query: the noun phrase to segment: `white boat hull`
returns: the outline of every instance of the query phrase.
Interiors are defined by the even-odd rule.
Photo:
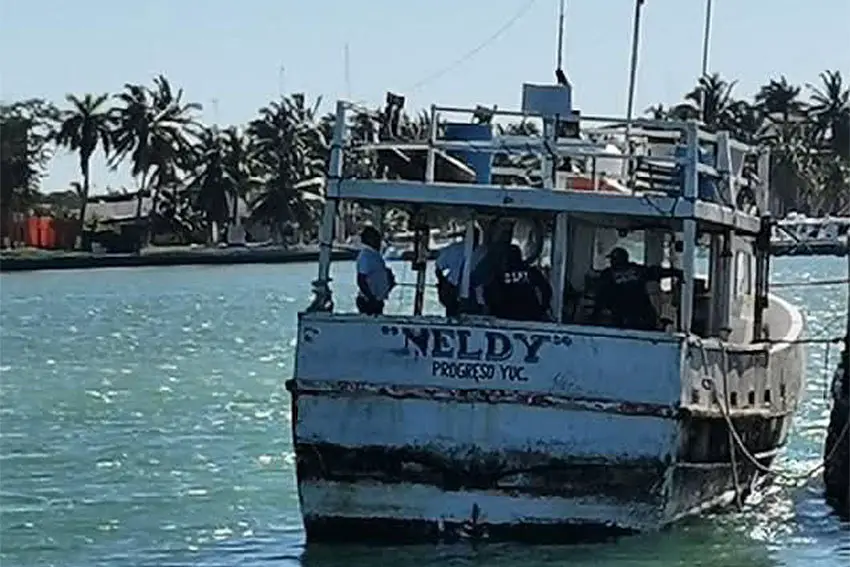
[[[286,385],[293,394],[293,427],[301,508],[309,541],[428,541],[466,537],[515,540],[560,541],[627,531],[652,531],[700,509],[727,501],[733,485],[725,420],[713,413],[710,395],[693,396],[693,390],[705,377],[715,353],[694,350],[679,336],[529,323],[510,328],[495,328],[485,324],[450,325],[444,320],[424,324],[422,319],[313,314],[301,317],[295,378]],[[742,353],[730,378],[741,386],[774,375],[784,381],[783,396],[756,420],[742,413],[733,417],[763,464],[768,464],[785,439],[800,383],[801,357],[792,345],[784,350],[783,372],[774,372],[755,353]],[[738,459],[739,485],[745,487],[756,477],[753,465]]]

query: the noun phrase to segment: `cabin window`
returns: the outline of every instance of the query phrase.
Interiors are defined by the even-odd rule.
[[[607,255],[614,247],[622,247],[628,251],[630,261],[639,264],[644,264],[644,230],[634,230],[626,232],[622,232],[615,228],[604,227],[596,228],[594,257],[593,258],[593,269],[597,271],[603,270],[609,266]]]
[[[752,294],[752,259],[751,255],[745,252],[739,251],[736,255],[735,271],[736,277],[736,296]]]

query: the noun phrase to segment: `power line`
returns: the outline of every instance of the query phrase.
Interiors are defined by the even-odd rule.
[[[405,92],[414,92],[424,85],[448,73],[464,63],[495,41],[507,31],[529,11],[538,0],[528,0],[507,22],[481,43],[445,67],[425,77],[405,90]]]

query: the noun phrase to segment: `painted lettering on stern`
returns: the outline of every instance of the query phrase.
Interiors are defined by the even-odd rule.
[[[531,379],[531,366],[539,364],[545,345],[568,346],[573,342],[568,336],[517,332],[509,333],[501,331],[439,327],[404,327],[384,326],[381,333],[387,336],[400,336],[405,350],[414,357],[430,359],[430,375],[442,378],[473,381],[477,383],[486,381],[527,382]]]

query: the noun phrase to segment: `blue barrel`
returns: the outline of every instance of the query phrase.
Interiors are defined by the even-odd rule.
[[[454,123],[445,123],[443,139],[454,141],[487,141],[492,140],[493,134],[492,125],[488,124]],[[451,156],[461,160],[471,167],[476,172],[476,183],[481,184],[491,184],[492,153],[472,150],[448,151]]]

